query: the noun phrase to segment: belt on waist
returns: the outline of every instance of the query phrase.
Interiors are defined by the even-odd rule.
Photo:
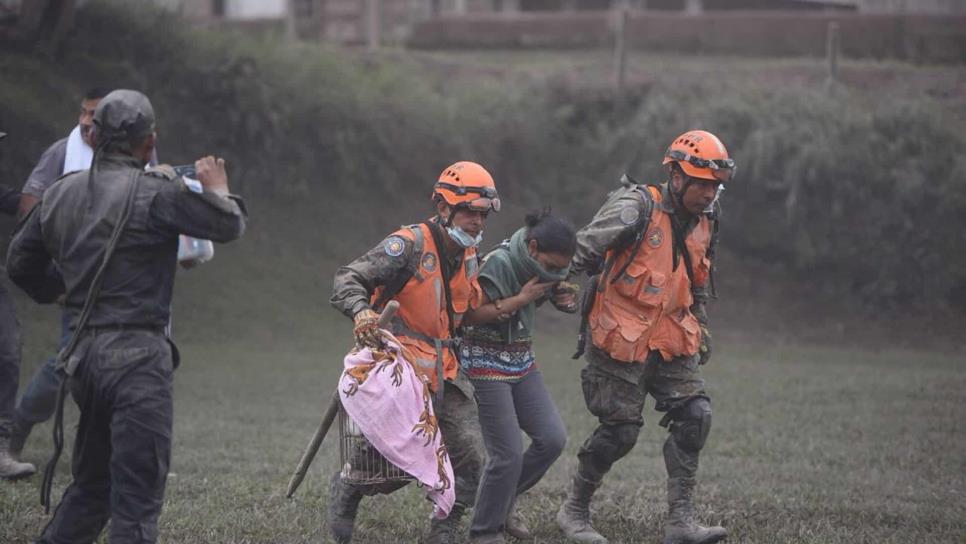
[[[149,332],[159,334],[164,334],[166,327],[162,325],[126,324],[108,324],[104,325],[86,326],[83,332],[94,335],[116,332]]]
[[[436,397],[437,403],[441,403],[443,398],[444,383],[443,364],[443,348],[446,347],[455,351],[460,344],[460,338],[446,338],[444,339],[432,337],[412,330],[404,324],[394,319],[390,325],[390,330],[394,335],[414,338],[434,345],[437,357],[436,364],[437,386]]]

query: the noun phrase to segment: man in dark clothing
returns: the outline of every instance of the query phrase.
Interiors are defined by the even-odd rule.
[[[20,197],[20,193],[4,184],[0,184],[0,212],[9,215],[15,215]],[[0,142],[6,137],[6,133],[0,131]]]
[[[96,149],[92,169],[68,175],[48,190],[14,235],[6,262],[10,278],[36,301],[47,304],[65,293],[65,308],[78,340],[62,358],[71,393],[81,411],[72,460],[73,480],[38,543],[92,543],[111,518],[110,542],[155,542],[169,464],[172,427],[172,373],[178,362],[177,350],[163,332],[169,318],[179,233],[224,243],[240,237],[245,227],[245,214],[240,199],[230,195],[223,160],[207,156],[195,163],[202,191],[193,190],[167,166],[143,171],[156,142],[153,108],[147,98],[137,91],[117,90],[100,102],[94,115]],[[51,259],[57,264],[61,278],[48,273]],[[112,241],[115,248],[102,272],[102,263]],[[96,305],[87,305],[88,291],[96,291]],[[119,221],[125,226],[113,241],[112,232]],[[100,287],[91,289],[99,275]]]
[[[18,205],[21,193],[5,185],[0,184],[0,212],[9,215],[15,215]],[[6,137],[6,133],[0,132],[0,140],[2,140]]]
[[[36,468],[31,464],[18,462],[16,456],[11,454],[9,444],[13,423],[15,398],[19,381],[20,353],[20,326],[14,311],[13,302],[1,278],[0,281],[0,478],[14,479],[29,476],[36,472]],[[0,213],[13,215],[16,211],[20,193],[0,184]],[[0,140],[7,136],[0,131]]]

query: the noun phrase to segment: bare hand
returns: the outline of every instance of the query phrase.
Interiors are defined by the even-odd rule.
[[[195,167],[198,178],[198,180],[206,190],[222,195],[225,195],[229,193],[227,172],[226,172],[224,159],[208,155],[195,161]]]
[[[548,282],[538,283],[539,278],[535,275],[520,290],[519,295],[525,302],[529,303],[535,301],[546,294],[546,292],[555,282]]]
[[[553,294],[551,300],[558,307],[568,309],[576,306],[576,296],[573,292],[567,291],[561,291],[561,292]]]

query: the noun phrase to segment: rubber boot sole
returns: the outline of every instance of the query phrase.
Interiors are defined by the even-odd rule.
[[[556,517],[556,523],[565,536],[569,541],[581,544],[608,544],[607,538],[596,532],[588,532],[584,531],[571,533],[564,527],[568,524],[561,519],[565,516],[562,506]]]

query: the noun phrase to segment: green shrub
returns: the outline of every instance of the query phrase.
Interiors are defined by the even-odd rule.
[[[0,85],[0,121],[17,127],[29,142],[50,142],[73,103],[62,104],[85,84],[107,83],[144,89],[159,112],[162,155],[168,162],[187,162],[204,150],[227,157],[235,185],[244,195],[316,201],[320,209],[309,231],[325,229],[356,250],[384,233],[382,224],[343,226],[359,214],[345,203],[370,203],[416,214],[425,209],[433,175],[457,158],[480,161],[493,171],[505,200],[515,209],[550,204],[581,222],[588,220],[623,171],[651,183],[662,180],[660,157],[673,136],[697,126],[719,134],[739,164],[738,176],[724,195],[723,243],[736,254],[780,265],[799,279],[800,296],[853,294],[874,307],[923,309],[948,303],[966,308],[966,234],[966,160],[960,152],[966,144],[957,122],[925,95],[871,101],[866,93],[768,86],[719,73],[701,83],[668,78],[634,90],[621,108],[601,85],[536,80],[508,83],[498,77],[458,78],[445,66],[397,52],[371,54],[315,45],[292,45],[271,34],[255,38],[225,30],[184,28],[171,14],[118,8],[112,3],[92,2],[80,10],[65,61],[51,65],[24,55],[5,58],[0,67],[16,75]],[[2,166],[0,173],[22,175],[30,160],[20,158]],[[502,225],[515,225],[518,219],[501,214]]]

